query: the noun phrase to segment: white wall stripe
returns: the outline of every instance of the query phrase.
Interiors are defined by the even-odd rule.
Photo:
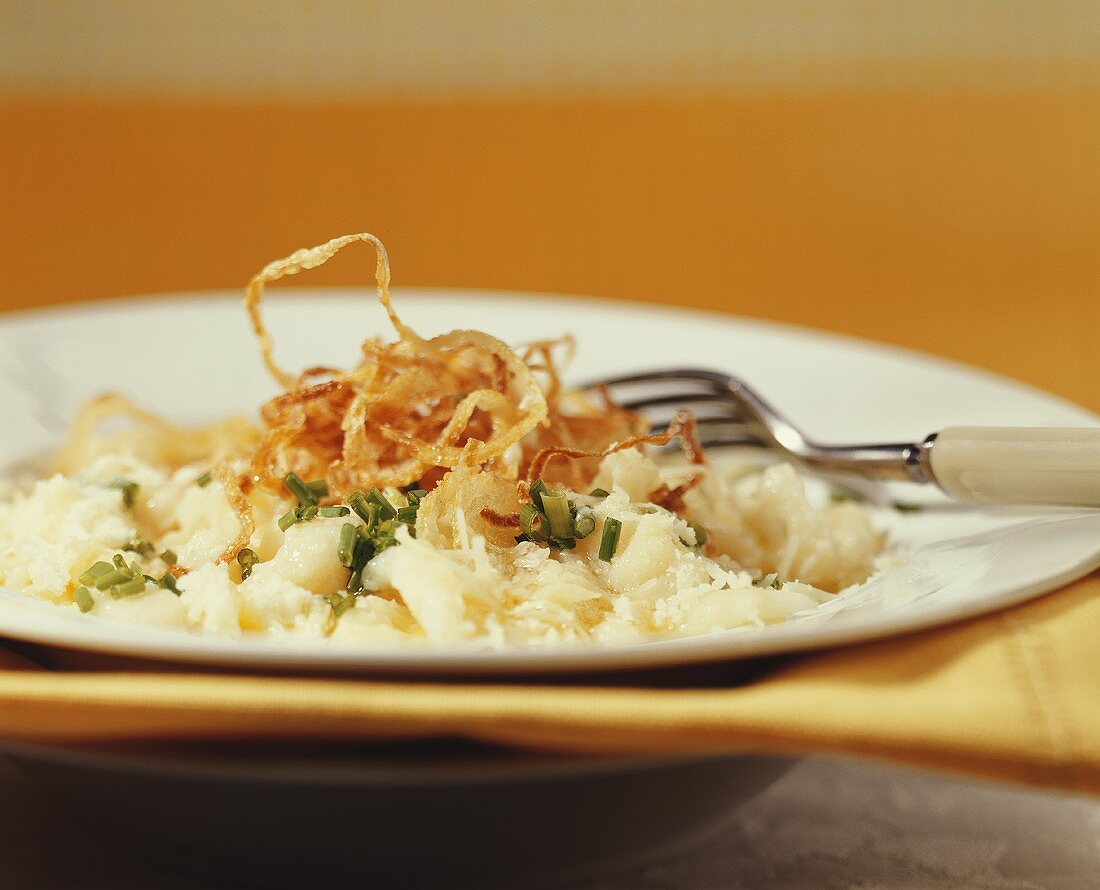
[[[37,0],[0,0],[0,90],[54,93],[141,94],[189,97],[347,99],[410,95],[428,96],[597,93],[648,90],[898,88],[1072,88],[1100,86],[1100,3],[1095,0],[883,0],[740,2],[697,0],[614,2],[495,0],[380,2],[281,0],[273,2],[218,2],[214,0]]]

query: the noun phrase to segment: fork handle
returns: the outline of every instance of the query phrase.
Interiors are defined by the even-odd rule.
[[[961,501],[983,504],[1037,504],[1100,507],[1100,428],[951,427],[943,430],[926,446],[928,464],[937,483],[946,493]]]

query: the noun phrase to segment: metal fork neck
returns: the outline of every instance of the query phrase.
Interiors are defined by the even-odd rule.
[[[842,446],[825,446],[807,442],[796,452],[791,450],[790,454],[809,469],[824,473],[857,473],[862,476],[883,481],[900,481],[926,483],[933,481],[928,465],[927,451],[931,443],[926,439],[924,443],[910,443]]]

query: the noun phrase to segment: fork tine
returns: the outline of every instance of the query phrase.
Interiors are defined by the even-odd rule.
[[[674,404],[678,410],[683,409],[689,410],[698,425],[750,425],[753,421],[734,404],[730,403],[715,406],[707,410],[692,410],[690,404],[678,401]],[[642,412],[652,425],[667,426],[671,421],[677,412],[672,410]]]
[[[649,391],[632,398],[612,393],[618,404],[629,410],[644,412],[651,417],[651,432],[663,433],[671,419],[671,411],[652,411],[652,409],[671,408],[692,410],[704,445],[759,445],[763,441],[757,432],[751,429],[752,418],[730,387],[731,378],[718,372],[692,368],[671,369],[622,375],[588,383],[585,388],[604,387],[608,389],[629,390],[645,386]],[[693,410],[702,405],[704,410]]]
[[[742,445],[747,446],[761,446],[765,444],[762,438],[754,433],[751,428],[743,423],[722,418],[697,418],[698,436],[702,447],[712,447]],[[667,423],[655,423],[650,428],[650,435],[658,435],[666,431]]]
[[[683,407],[695,403],[705,404],[714,403],[732,403],[728,394],[713,392],[705,392],[692,394],[678,393],[618,401],[619,405],[629,410],[638,411],[649,408],[673,405]]]
[[[611,387],[641,383],[670,382],[689,382],[705,383],[715,388],[725,389],[730,380],[729,376],[718,372],[695,368],[674,368],[662,370],[619,375],[597,379],[584,384],[581,388],[593,388],[599,386]]]

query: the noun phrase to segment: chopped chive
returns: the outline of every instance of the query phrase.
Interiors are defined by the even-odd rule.
[[[347,610],[354,607],[356,603],[356,598],[353,594],[341,597],[334,595],[330,602],[334,615],[338,618]]]
[[[622,525],[620,520],[610,518],[605,519],[599,552],[599,558],[603,561],[610,562],[616,552],[621,532]]]
[[[414,524],[416,521],[418,508],[415,506],[397,507],[396,516],[397,521],[406,524]]]
[[[120,490],[122,495],[123,505],[127,508],[133,507],[135,496],[139,488],[138,483],[131,480],[120,477],[111,482],[109,487]]]
[[[279,528],[284,532],[291,526],[298,522],[299,518],[296,510],[291,510],[282,516],[278,521]]]
[[[201,488],[205,487],[210,484],[213,480],[212,472],[208,470],[199,476],[195,481],[196,485]]]
[[[109,573],[96,579],[94,586],[100,590],[104,590],[129,580],[133,578],[132,574],[128,571],[114,569]]]
[[[393,519],[396,515],[396,510],[380,489],[374,487],[365,495],[369,502],[375,504],[378,508],[378,516],[383,520]]]
[[[297,507],[295,513],[299,521],[310,521],[318,515],[319,509],[316,505],[304,505]]]
[[[110,593],[113,598],[120,599],[131,597],[141,593],[146,589],[146,582],[144,578],[139,576],[131,578],[115,585],[110,588]]]
[[[602,499],[607,497],[611,494],[607,490],[600,488],[594,488],[589,494],[591,497],[600,498]]]
[[[357,593],[363,590],[362,574],[363,570],[362,568],[354,569],[348,579],[347,590]]]
[[[325,497],[329,494],[329,488],[325,479],[319,479],[304,483],[305,487],[318,499]]]
[[[596,527],[596,517],[590,512],[586,511],[578,514],[573,523],[573,536],[577,539],[583,539],[593,533]]]
[[[115,569],[124,570],[128,568],[124,557],[120,554],[115,554],[112,559]]]
[[[688,526],[692,529],[695,539],[695,546],[702,547],[707,541],[709,536],[707,531],[701,524],[694,522],[688,522]]]
[[[341,529],[338,545],[338,554],[341,564],[346,568],[351,569],[354,563],[354,555],[357,542],[359,540],[356,526],[351,523],[345,523]]]
[[[242,581],[248,579],[252,572],[254,565],[260,562],[258,555],[251,548],[243,548],[238,554],[236,559],[242,570]]]
[[[317,499],[313,492],[307,486],[295,473],[289,472],[284,479],[284,484],[289,491],[298,499],[300,505],[316,505]]]
[[[572,517],[568,498],[564,494],[547,492],[542,494],[543,510],[548,520],[550,536],[555,538],[572,537]]]
[[[155,577],[148,574],[143,574],[142,576],[147,583],[156,583],[157,579]]]
[[[98,578],[115,571],[115,568],[109,563],[102,561],[98,561],[78,577],[81,585],[94,585]]]
[[[530,540],[545,540],[547,522],[544,516],[534,503],[521,505],[519,513],[520,526]]]
[[[319,507],[316,515],[327,518],[337,518],[347,516],[352,512],[347,506],[340,505],[331,506]]]
[[[154,582],[158,587],[168,590],[178,595],[181,593],[177,585],[177,579],[171,573],[167,572]]]
[[[154,547],[152,543],[140,535],[136,535],[122,548],[128,551],[135,552],[141,555],[147,556],[154,551]]]
[[[834,503],[838,503],[855,500],[855,496],[853,492],[847,489],[839,487],[832,487],[829,492],[829,500]]]
[[[405,492],[405,495],[409,506],[416,506],[426,496],[427,492],[423,489],[418,488],[414,488]]]
[[[177,579],[170,573],[167,572],[155,582],[158,587],[168,590],[179,596],[181,592],[177,585]]]
[[[385,549],[387,545],[375,538],[365,536],[359,528],[352,556],[352,561],[350,567],[353,571],[362,569],[378,550]]]
[[[360,490],[356,490],[348,497],[347,502],[350,509],[371,528],[376,518],[376,514],[372,516],[370,510],[370,505],[367,500],[366,494]]]
[[[132,573],[127,569],[112,569],[111,571],[96,578],[93,585],[100,590],[104,590],[118,584],[132,579]]]
[[[89,612],[94,606],[94,600],[91,593],[87,588],[82,586],[73,593],[73,600],[76,604],[82,613]]]
[[[895,511],[902,513],[915,513],[920,512],[924,509],[923,505],[919,504],[904,502],[895,502],[891,505]]]
[[[570,536],[559,536],[550,538],[547,543],[552,549],[559,550],[571,550],[576,548],[576,540]]]
[[[166,549],[161,553],[160,557],[163,562],[168,565],[176,565],[178,558],[177,554],[172,549]]]
[[[543,499],[543,495],[549,491],[548,487],[540,477],[529,487],[529,494],[533,503],[540,511],[544,511]]]

